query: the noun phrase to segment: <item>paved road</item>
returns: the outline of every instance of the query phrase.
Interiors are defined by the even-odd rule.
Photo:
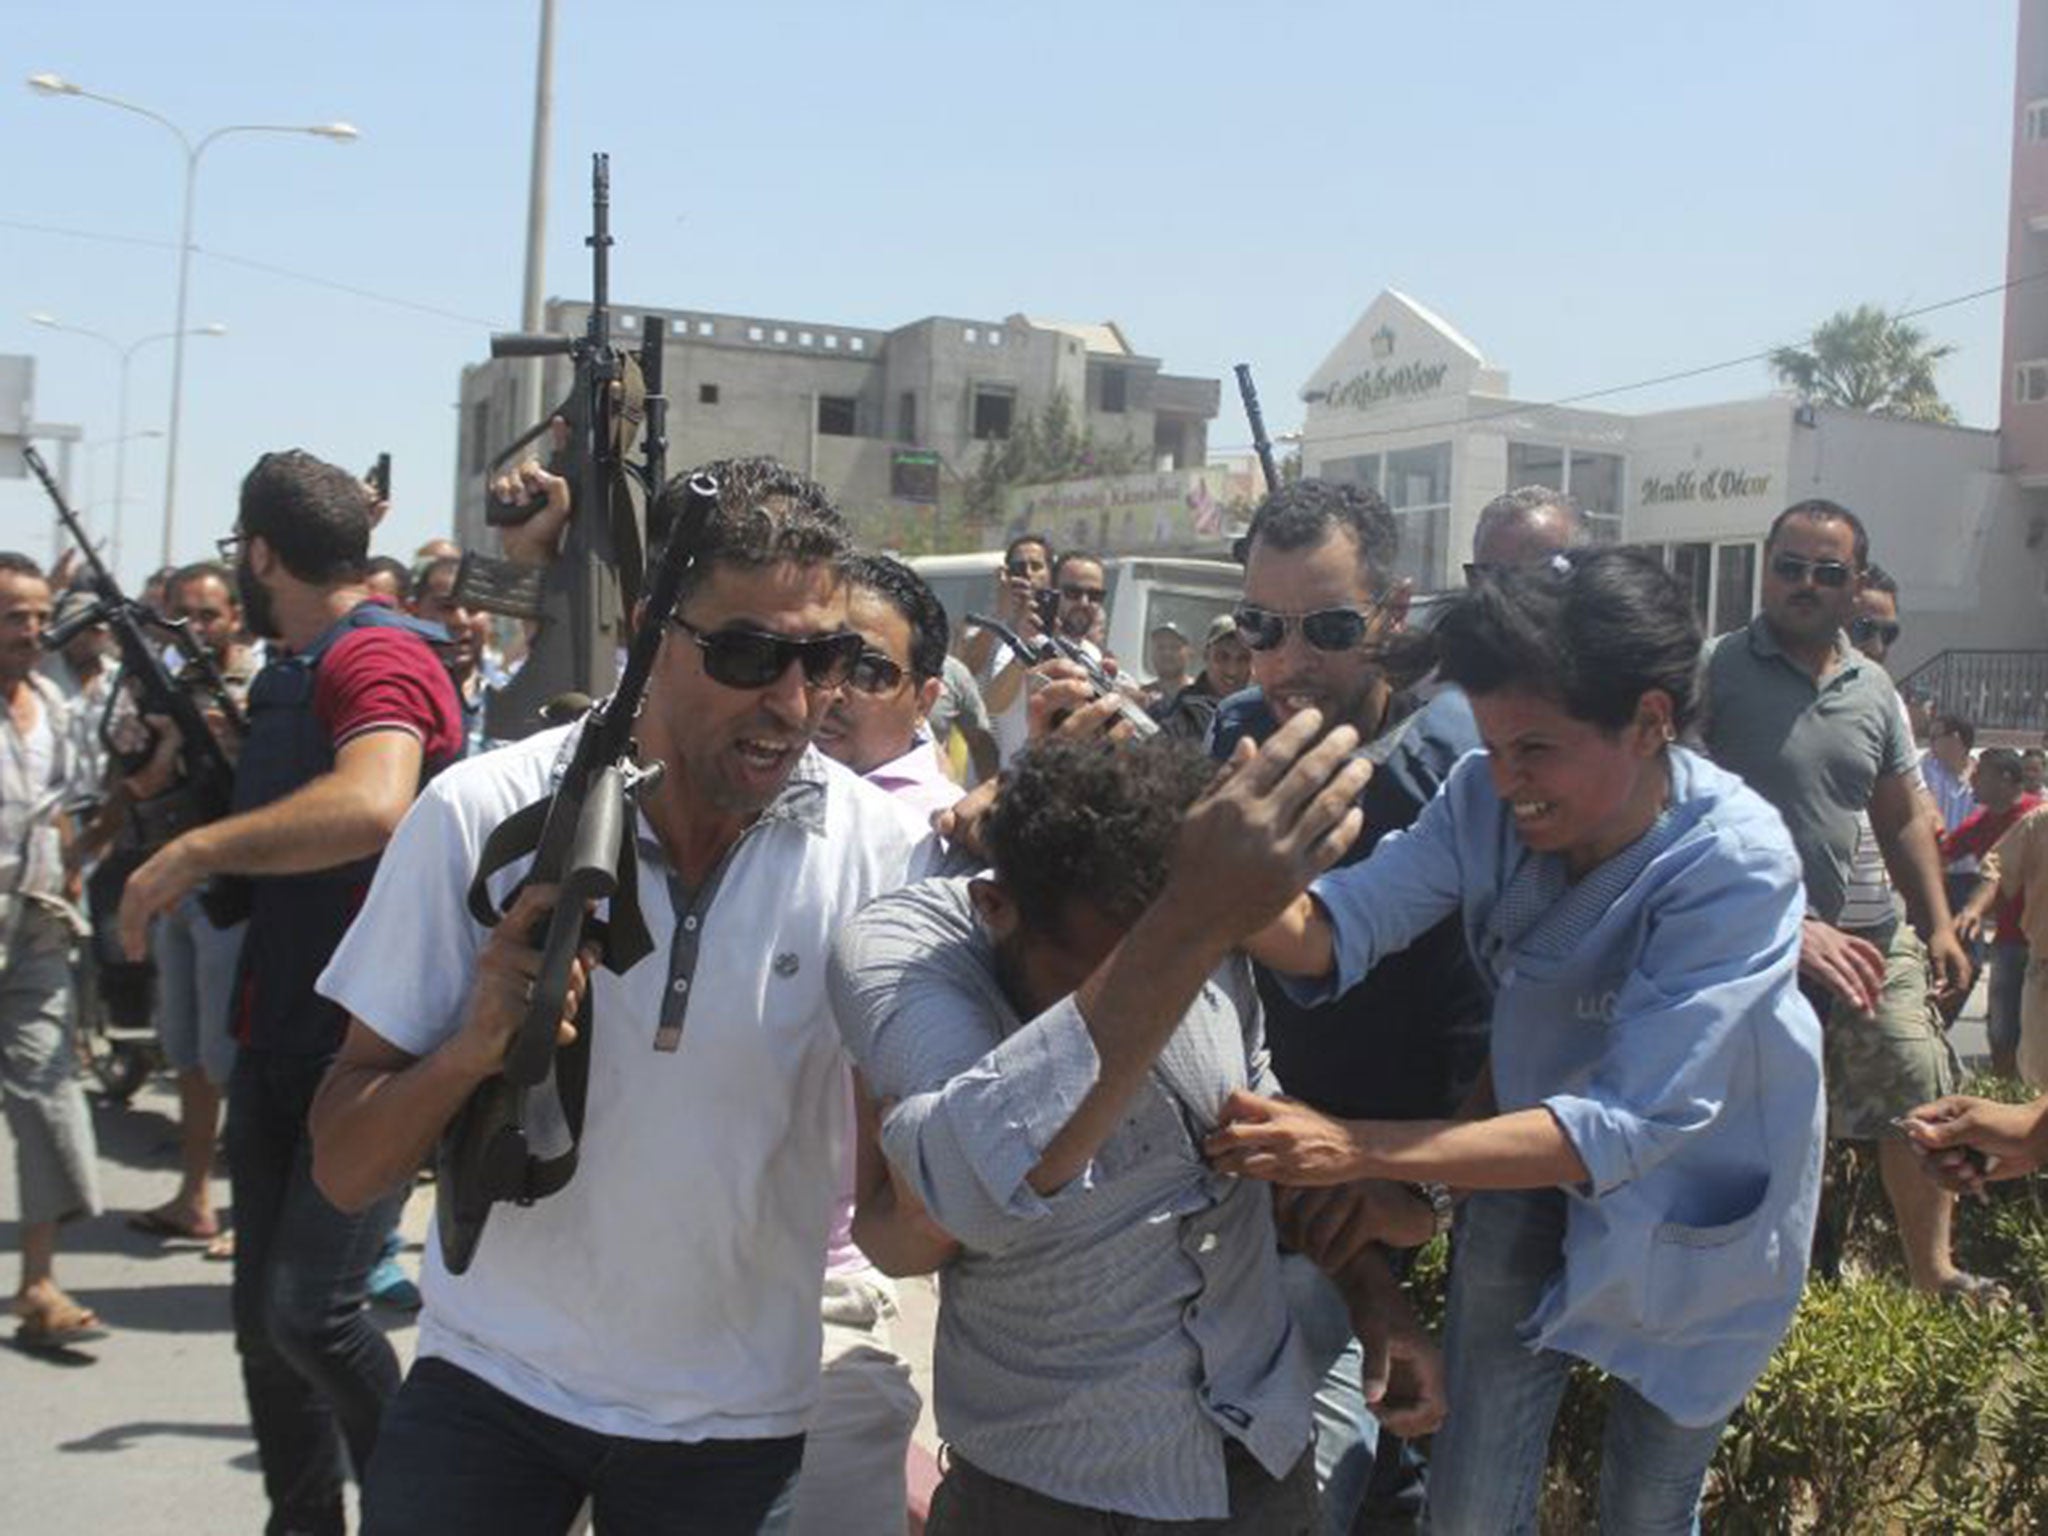
[[[62,1282],[102,1314],[114,1332],[102,1342],[54,1356],[0,1348],[0,1531],[9,1536],[206,1536],[257,1532],[265,1510],[229,1327],[226,1265],[204,1260],[197,1244],[164,1244],[126,1229],[122,1214],[159,1202],[172,1187],[175,1102],[165,1080],[148,1084],[131,1108],[95,1107],[107,1215],[66,1229],[59,1259]],[[937,1445],[929,1410],[930,1343],[936,1296],[928,1281],[904,1286],[897,1345],[910,1362],[928,1406],[917,1439],[928,1451]],[[0,1135],[0,1249],[19,1251],[12,1140]],[[1959,1020],[1953,1039],[1966,1059],[1985,1054],[1982,989]],[[416,1248],[432,1212],[430,1192],[421,1190],[407,1209],[404,1230]],[[414,1331],[408,1322],[380,1314],[401,1357],[410,1360]]]
[[[96,1105],[106,1215],[65,1229],[59,1256],[60,1280],[101,1313],[112,1331],[104,1341],[54,1355],[0,1347],[0,1531],[10,1536],[246,1536],[261,1530],[266,1511],[228,1322],[228,1265],[204,1259],[198,1244],[166,1244],[127,1229],[123,1214],[161,1201],[173,1188],[175,1101],[166,1080],[150,1083],[128,1109]],[[921,1281],[905,1288],[898,1341],[927,1399],[933,1292]],[[12,1139],[0,1135],[0,1245],[10,1266],[19,1247]],[[414,1245],[406,1264],[417,1266],[417,1245],[431,1217],[431,1191],[421,1190],[408,1206],[403,1229]],[[377,1314],[403,1359],[411,1358],[415,1330],[408,1320]],[[928,1409],[920,1439],[933,1446]]]

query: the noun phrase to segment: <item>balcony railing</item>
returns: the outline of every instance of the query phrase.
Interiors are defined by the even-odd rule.
[[[1948,650],[1932,658],[1899,682],[1900,692],[1917,692],[1931,698],[1936,714],[1951,714],[1966,720],[1977,729],[2038,733],[2048,731],[2048,651],[1982,650]]]

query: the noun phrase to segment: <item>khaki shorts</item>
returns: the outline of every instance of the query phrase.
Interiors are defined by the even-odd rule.
[[[1874,1016],[1865,1016],[1836,1000],[1825,1021],[1823,1039],[1830,1137],[1842,1140],[1873,1140],[1891,1133],[1890,1121],[1907,1111],[1954,1091],[1960,1078],[1959,1064],[1945,1032],[1929,980],[1926,948],[1911,927],[1901,921],[1888,944],[1884,987]]]

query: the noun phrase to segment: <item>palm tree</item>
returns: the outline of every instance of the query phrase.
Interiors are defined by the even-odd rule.
[[[1804,399],[1847,409],[1929,422],[1954,423],[1954,412],[1939,395],[1934,367],[1954,352],[1952,344],[1932,344],[1922,329],[1891,316],[1873,304],[1838,312],[1815,328],[1806,345],[1775,348],[1769,355],[1769,364],[1779,381],[1796,389]]]

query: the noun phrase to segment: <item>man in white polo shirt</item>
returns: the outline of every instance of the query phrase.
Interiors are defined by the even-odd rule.
[[[824,987],[828,943],[866,899],[899,883],[924,833],[919,818],[812,749],[811,736],[862,649],[847,625],[847,532],[819,487],[768,460],[716,464],[722,496],[660,652],[636,734],[643,758],[666,768],[639,808],[639,897],[655,951],[623,976],[595,974],[585,1127],[578,1170],[564,1191],[530,1206],[497,1206],[470,1269],[453,1277],[429,1243],[419,1359],[393,1407],[364,1485],[368,1536],[563,1533],[587,1498],[607,1533],[755,1533],[795,1474],[819,1369],[821,1280],[837,1169],[848,1132],[841,1057]],[[337,1205],[358,1206],[411,1175],[457,1108],[501,1060],[539,956],[524,943],[534,892],[490,932],[471,919],[463,897],[487,834],[510,813],[544,794],[575,726],[468,761],[437,780],[396,834],[363,912],[320,984],[352,1013],[349,1038],[315,1109],[316,1179]],[[523,867],[515,863],[491,882],[501,899]]]

